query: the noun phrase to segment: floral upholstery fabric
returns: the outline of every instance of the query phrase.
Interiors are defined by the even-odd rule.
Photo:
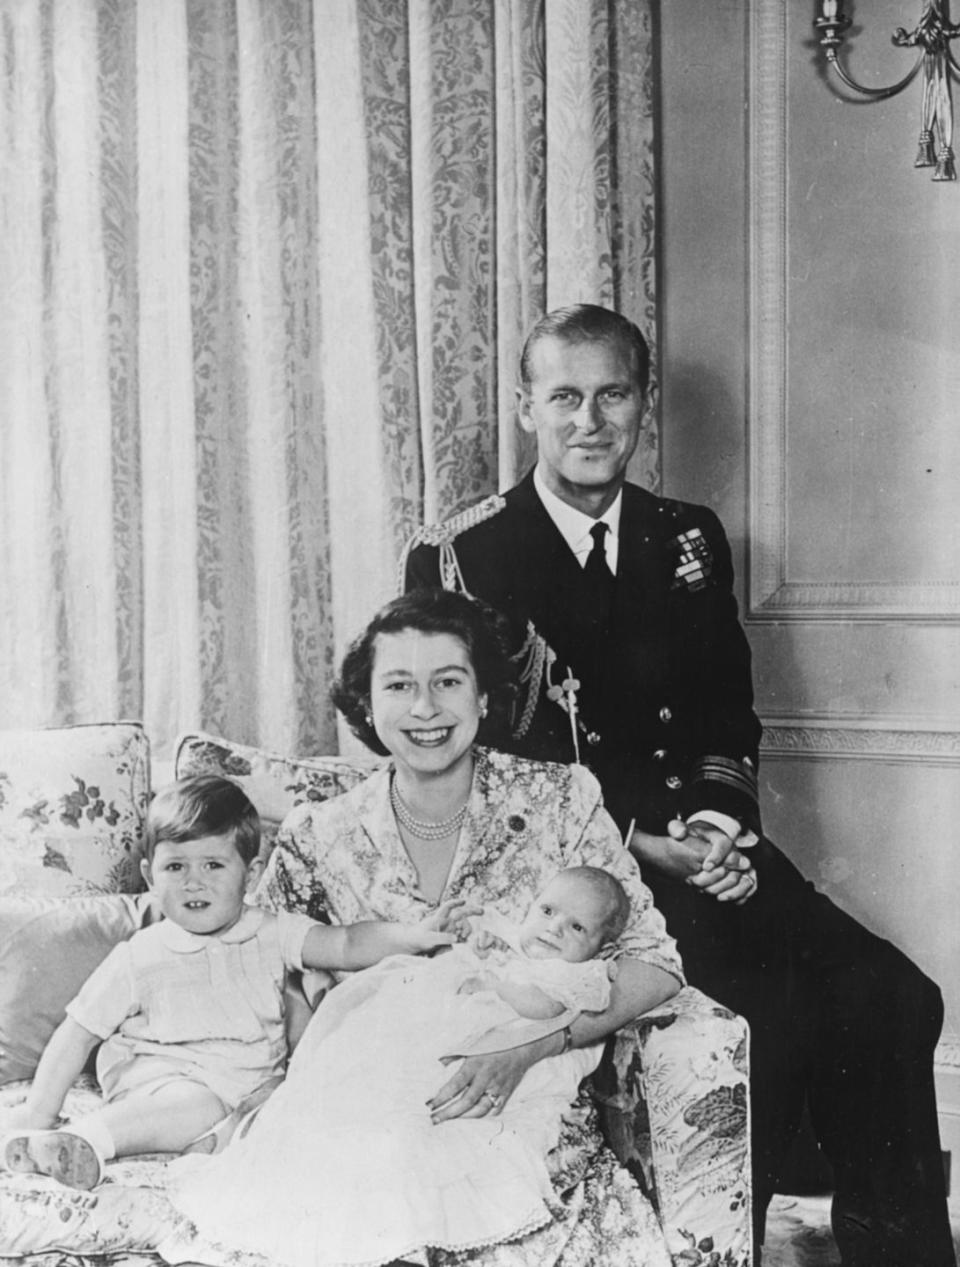
[[[617,1033],[592,1081],[607,1142],[656,1204],[671,1254],[676,1263],[742,1267],[750,1261],[751,1172],[748,1121],[748,1030],[745,1021],[688,986],[675,997]]]
[[[600,1116],[614,1153],[599,1142],[592,1108],[585,1098],[574,1108],[550,1162],[553,1181],[562,1198],[555,1223],[539,1233],[535,1258],[526,1239],[467,1254],[445,1253],[431,1256],[431,1267],[539,1267],[544,1261],[574,1267],[602,1261],[606,1267],[644,1267],[643,1247],[650,1230],[628,1168],[657,1204],[673,1267],[749,1267],[749,1156],[746,1126],[746,1025],[689,987],[618,1035],[594,1081]],[[0,1255],[16,1257],[24,1267],[149,1267],[162,1261],[153,1249],[160,1245],[174,1257],[190,1250],[225,1267],[268,1267],[254,1256],[219,1251],[198,1241],[189,1225],[175,1213],[164,1194],[164,1161],[151,1157],[109,1163],[106,1184],[95,1193],[79,1193],[34,1176],[4,1176],[0,1188]],[[67,1117],[88,1111],[98,1099],[92,1081],[85,1079],[72,1090],[64,1110]],[[0,1114],[25,1096],[27,1083],[14,1083],[0,1089]],[[617,1070],[622,1080],[618,1091],[610,1079]]]
[[[593,1261],[642,1267],[639,1247],[647,1230],[637,1225],[636,1181],[656,1205],[674,1267],[750,1267],[750,1209],[746,1025],[689,987],[621,1032],[611,1043],[593,1083],[594,1108],[586,1097],[577,1107],[550,1161],[562,1211],[538,1249],[559,1267],[581,1267]],[[189,1245],[191,1233],[165,1198],[163,1158],[115,1161],[108,1166],[107,1183],[94,1193],[78,1193],[39,1177],[3,1175],[0,1179],[0,1253],[31,1267],[151,1267],[161,1262],[156,1246]],[[319,802],[356,786],[382,763],[351,758],[290,759],[204,734],[184,736],[177,749],[176,774],[217,771],[241,781],[271,826],[294,805]],[[469,1255],[471,1267],[530,1267],[529,1248],[522,1241]],[[69,1094],[63,1116],[77,1116],[97,1102],[95,1084],[84,1078]],[[0,1087],[0,1114],[26,1095],[26,1082]],[[468,1255],[444,1254],[433,1257],[431,1267],[462,1267]],[[233,1254],[222,1258],[233,1267],[266,1267],[253,1257]],[[100,761],[105,728],[86,727]],[[516,830],[526,811],[513,806],[507,814],[507,830]],[[147,752],[143,739],[141,816],[146,804]],[[93,762],[76,766],[90,794],[101,785],[82,774]],[[0,840],[0,873],[6,861],[7,840]],[[604,1145],[596,1128],[597,1113],[608,1145]],[[94,798],[92,821],[101,821]],[[602,1258],[590,1257],[602,1243]],[[140,826],[131,839],[139,846]]]
[[[91,893],[139,892],[144,887],[139,871],[139,859],[150,784],[149,743],[139,723],[120,722],[40,730],[0,730],[0,892],[57,897]]]
[[[292,809],[302,804],[323,802],[350,790],[383,764],[383,759],[370,756],[345,757],[327,756],[294,758],[198,732],[182,735],[177,741],[174,760],[174,777],[179,778],[200,774],[217,773],[231,778],[244,789],[260,815],[262,832],[261,857],[267,858],[273,847],[280,823]]]

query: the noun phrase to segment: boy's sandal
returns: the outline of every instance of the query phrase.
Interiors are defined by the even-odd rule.
[[[8,1170],[18,1173],[29,1173],[46,1175],[71,1188],[86,1190],[96,1187],[103,1178],[104,1162],[97,1149],[84,1137],[68,1129],[50,1129],[46,1130],[29,1130],[9,1135],[3,1142],[3,1159]]]

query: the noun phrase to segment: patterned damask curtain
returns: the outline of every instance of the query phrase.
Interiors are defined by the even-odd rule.
[[[161,756],[179,731],[198,727],[291,752],[333,751],[338,737],[327,689],[343,645],[395,588],[396,557],[409,530],[513,482],[532,457],[514,423],[514,372],[523,330],[546,308],[580,299],[620,306],[654,336],[651,0],[0,0],[0,726],[142,717]],[[651,424],[633,478],[657,483],[657,432]]]

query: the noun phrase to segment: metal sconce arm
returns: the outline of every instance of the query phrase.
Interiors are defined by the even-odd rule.
[[[933,181],[955,181],[956,175],[953,147],[953,121],[950,77],[960,80],[960,66],[952,54],[949,41],[960,36],[960,26],[951,24],[946,13],[947,0],[923,0],[919,22],[913,32],[897,27],[891,42],[900,47],[916,47],[920,50],[916,63],[900,81],[887,87],[872,88],[859,84],[843,67],[837,54],[852,20],[843,13],[840,0],[821,0],[820,14],[814,21],[827,61],[847,88],[870,100],[882,100],[898,94],[923,70],[923,88],[920,137],[915,167],[934,167]]]

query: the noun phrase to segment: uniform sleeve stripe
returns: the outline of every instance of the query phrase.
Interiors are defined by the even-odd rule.
[[[719,782],[735,788],[755,802],[758,800],[758,787],[756,774],[739,762],[724,757],[708,756],[695,763],[691,777],[691,783],[706,782]]]

